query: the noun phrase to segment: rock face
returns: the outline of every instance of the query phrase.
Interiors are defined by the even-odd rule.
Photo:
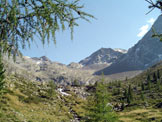
[[[101,69],[107,66],[108,66],[113,63],[122,55],[126,52],[126,50],[120,49],[103,48],[100,49],[92,54],[88,57],[83,60],[82,59],[79,63],[83,65],[85,67],[87,67],[91,69]]]
[[[102,71],[105,75],[108,75],[123,72],[138,70],[143,70],[149,67],[162,60],[162,42],[159,41],[159,38],[152,38],[152,30],[149,30],[143,38],[135,45],[131,48],[129,49],[127,53],[123,55],[118,59],[110,66],[106,68],[95,73],[96,74],[101,74]],[[162,16],[159,16],[155,23],[154,23],[153,27],[156,31],[158,33],[162,33]]]
[[[51,62],[51,60],[45,56],[43,56],[39,58],[37,57],[33,57],[32,59],[36,61],[44,61]]]
[[[7,65],[7,69],[8,73],[17,74],[22,76],[30,80],[34,80],[42,82],[43,81],[49,81],[51,80],[55,82],[56,83],[64,85],[71,85],[75,80],[80,85],[85,85],[91,83],[93,84],[96,80],[99,80],[94,76],[92,75],[94,72],[90,70],[85,70],[81,68],[82,66],[81,64],[75,63],[70,64],[72,65],[67,66],[63,64],[55,62],[53,62],[46,57],[44,56],[39,58],[33,57],[35,58],[29,58],[31,57],[23,56],[24,60],[23,60],[19,57],[17,57],[16,62],[12,62],[14,61],[11,59],[7,59],[7,56],[6,59],[5,64]]]
[[[72,68],[76,69],[74,68],[79,69],[83,67],[83,65],[78,63],[77,63],[73,62],[69,64],[68,67]]]

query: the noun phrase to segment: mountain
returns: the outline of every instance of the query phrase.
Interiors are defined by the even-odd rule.
[[[153,34],[151,28],[140,41],[131,48],[129,49],[127,53],[123,55],[118,59],[110,66],[102,70],[96,72],[95,74],[101,74],[102,72],[106,75],[108,75],[123,72],[139,70],[143,70],[148,68],[149,67],[153,65],[161,60],[162,60],[162,42],[159,41],[159,38],[153,38],[152,35]],[[156,31],[158,33],[162,33],[162,16],[160,15],[154,24],[153,27]]]
[[[110,65],[116,61],[119,57],[125,53],[126,53],[126,50],[120,49],[103,48],[102,48],[98,50],[92,54],[88,57],[80,61],[79,64],[82,64],[84,67],[92,69],[101,69]]]
[[[42,82],[45,81],[51,81],[51,80],[58,84],[66,85],[70,85],[74,83],[73,82],[77,80],[78,84],[82,84],[80,85],[92,83],[92,84],[98,79],[97,77],[92,75],[95,72],[91,70],[86,70],[82,69],[82,65],[77,63],[71,63],[71,64],[67,66],[63,64],[56,62],[51,61],[51,60],[44,56],[43,56],[39,58],[35,57],[33,58],[25,56],[23,56],[23,59],[19,57],[16,58],[16,62],[13,62],[12,58],[10,59],[9,60],[7,56],[4,58],[7,71],[10,74],[17,74],[30,80],[35,81],[35,80],[38,81]]]

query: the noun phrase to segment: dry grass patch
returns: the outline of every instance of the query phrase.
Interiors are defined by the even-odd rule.
[[[122,112],[119,113],[120,120],[124,122],[147,122],[148,120],[154,118],[152,119],[158,120],[162,120],[162,112],[159,111],[161,110],[150,108],[146,108],[148,109],[138,109],[130,111],[126,111]]]

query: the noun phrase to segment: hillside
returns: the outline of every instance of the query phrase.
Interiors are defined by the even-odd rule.
[[[15,75],[11,75],[6,78],[5,82],[7,93],[2,96],[4,97],[0,97],[0,121],[3,122],[71,122],[78,122],[79,117],[85,116],[84,115],[85,111],[82,107],[84,106],[85,102],[81,94],[79,97],[78,93],[72,91],[74,90],[77,91],[75,88],[68,88],[71,90],[67,93],[66,91],[66,93],[60,90],[60,87],[56,86],[57,87],[51,87],[50,83],[31,81],[27,80],[22,77]]]
[[[112,102],[118,103],[115,108],[119,109],[119,113],[120,119],[124,122],[160,122],[162,119],[162,62],[157,63],[157,64],[146,70],[142,73],[133,78],[129,79],[125,79],[124,81],[116,81],[108,84],[109,92],[113,93],[112,94]],[[129,94],[129,86],[131,89],[132,93],[132,99],[128,99],[127,95]],[[124,106],[121,105],[124,104]]]

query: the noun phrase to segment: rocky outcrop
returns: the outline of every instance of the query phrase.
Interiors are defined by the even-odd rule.
[[[76,69],[74,68],[79,69],[83,67],[83,65],[78,63],[77,63],[73,62],[69,64],[68,66],[69,68],[73,68]]]

